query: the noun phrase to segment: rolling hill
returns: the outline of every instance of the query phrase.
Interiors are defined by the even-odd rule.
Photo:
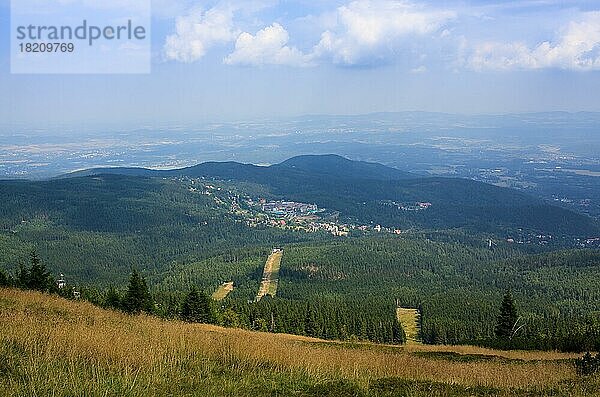
[[[162,315],[169,316],[168,305],[192,285],[211,293],[225,281],[234,281],[235,289],[222,303],[223,308],[232,308],[249,328],[257,326],[256,318],[290,332],[327,338],[337,335],[333,321],[319,328],[293,327],[292,319],[312,311],[311,302],[328,308],[320,312],[323,320],[335,317],[328,314],[354,308],[357,317],[370,322],[359,307],[369,306],[369,315],[377,312],[387,321],[394,314],[391,307],[398,299],[410,307],[422,307],[423,340],[428,343],[488,343],[493,336],[497,302],[506,288],[513,288],[524,316],[530,321],[522,347],[578,349],[598,342],[587,337],[597,329],[588,321],[597,310],[594,294],[598,265],[597,252],[585,250],[532,258],[526,254],[573,246],[573,238],[557,239],[557,235],[573,236],[597,233],[597,225],[590,219],[515,191],[468,180],[445,178],[423,178],[376,164],[350,161],[337,156],[302,156],[268,167],[234,163],[206,163],[179,170],[156,171],[141,169],[90,170],[84,175],[41,181],[0,181],[0,269],[14,274],[35,248],[53,273],[64,273],[69,281],[92,290],[91,297],[100,303],[109,285],[122,289],[132,267],[144,273],[162,305]],[[267,215],[236,200],[247,196],[315,203],[327,209],[327,222],[359,222],[372,228],[341,237],[322,231],[309,232],[246,222],[253,217]],[[246,303],[256,295],[265,259],[273,247],[285,247],[276,299],[265,299],[252,306]],[[509,243],[505,235],[520,228],[551,234],[558,244],[551,245]],[[376,231],[376,223],[413,230],[401,233]],[[399,207],[426,201],[431,205],[408,210]],[[378,335],[365,333],[358,337],[375,341]],[[575,338],[589,338],[588,345]],[[488,239],[496,241],[488,247]]]
[[[339,212],[341,221],[427,231],[461,228],[481,244],[483,240],[479,233],[495,234],[499,240],[520,228],[534,232],[554,235],[587,236],[598,233],[598,226],[592,219],[548,204],[520,192],[463,179],[417,177],[382,165],[348,160],[337,156],[298,156],[277,165],[266,167],[235,163],[206,163],[184,169],[161,171],[128,168],[101,169],[75,173],[72,177],[40,181],[0,181],[0,262],[7,269],[15,269],[19,261],[26,260],[27,252],[36,246],[58,271],[67,273],[79,282],[90,281],[105,283],[109,280],[123,282],[130,267],[135,265],[161,275],[172,262],[200,261],[233,250],[332,239],[321,233],[309,233],[273,228],[250,228],[211,196],[190,192],[189,178],[204,178],[207,184],[216,179],[239,194],[310,203]],[[426,201],[432,205],[425,210],[405,211],[397,207]],[[565,239],[565,246],[571,246],[573,240]]]
[[[278,168],[290,168],[329,177],[349,179],[399,180],[414,178],[413,174],[377,163],[350,160],[336,155],[305,155],[294,157],[274,166]]]
[[[209,162],[186,168],[171,170],[153,170],[137,168],[100,168],[68,174],[72,177],[105,174],[151,177],[181,177],[215,179],[239,182],[248,182],[264,186],[277,198],[317,204],[322,207],[338,211],[347,219],[362,222],[380,224],[388,227],[437,229],[450,228],[460,228],[504,234],[509,230],[523,229],[542,234],[588,236],[600,233],[600,226],[591,218],[549,204],[539,199],[517,191],[470,180],[455,178],[431,178],[421,177],[379,164],[353,161],[334,155],[295,156],[279,164],[266,167],[230,162]],[[431,203],[427,211],[412,211],[400,210],[402,206],[409,207],[417,203]]]

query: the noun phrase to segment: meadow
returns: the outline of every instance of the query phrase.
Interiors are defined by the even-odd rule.
[[[600,394],[600,378],[580,378],[575,371],[572,360],[578,355],[566,353],[527,351],[500,351],[468,346],[432,346],[422,345],[392,346],[367,343],[334,342],[298,336],[264,333],[164,320],[148,316],[133,316],[101,309],[89,303],[69,301],[55,296],[12,289],[0,289],[0,396],[71,396],[78,395],[101,396],[138,396],[161,395],[196,396],[419,396],[591,396]]]
[[[212,298],[216,301],[220,301],[226,298],[229,293],[234,290],[234,282],[224,282],[224,283],[220,285],[216,291],[212,294]]]
[[[259,290],[256,297],[256,302],[262,298],[267,295],[273,297],[276,295],[278,283],[279,271],[283,254],[284,251],[278,250],[271,253],[267,259],[265,265],[263,272],[263,276]]]
[[[403,308],[398,307],[396,310],[398,320],[401,324],[405,332],[407,340],[407,343],[420,343],[419,333],[420,329],[419,322],[420,324],[420,314],[417,309]]]

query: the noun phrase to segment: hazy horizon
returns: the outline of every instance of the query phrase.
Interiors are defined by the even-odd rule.
[[[498,1],[400,1],[366,0],[317,2],[257,0],[253,1],[223,0],[200,2],[181,0],[169,2],[153,0],[151,73],[136,75],[25,75],[10,74],[9,46],[5,40],[0,45],[0,120],[11,126],[48,124],[81,125],[103,122],[128,124],[135,123],[236,121],[318,114],[366,114],[375,112],[424,111],[465,114],[500,114],[557,111],[600,111],[600,54],[600,4],[592,1],[563,2],[555,1],[502,2]],[[0,32],[9,37],[9,1],[3,0],[0,4]],[[102,8],[119,7],[120,2],[102,2]]]

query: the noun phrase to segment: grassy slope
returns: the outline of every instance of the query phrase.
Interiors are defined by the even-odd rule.
[[[397,317],[402,326],[405,331],[407,339],[407,343],[420,343],[419,336],[419,319],[420,315],[417,309],[403,308],[397,308]]]
[[[245,396],[279,395],[290,396],[388,396],[534,395],[573,396],[598,395],[600,388],[598,379],[578,380],[568,359],[573,355],[546,352],[503,352],[470,347],[416,346],[399,347],[325,342],[307,338],[163,321],[150,317],[133,317],[100,309],[86,303],[77,303],[37,293],[0,289],[0,396],[41,395],[67,396],[71,395],[146,396],[150,395]]]
[[[266,261],[263,272],[263,277],[256,298],[257,301],[267,295],[274,297],[276,295],[279,273],[280,265],[283,252],[279,251],[270,254]]]
[[[226,282],[219,286],[217,290],[212,294],[212,299],[216,300],[217,301],[223,300],[230,292],[234,290],[234,282]]]

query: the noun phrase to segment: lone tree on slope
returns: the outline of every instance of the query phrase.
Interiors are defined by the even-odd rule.
[[[181,309],[181,319],[188,322],[205,323],[215,323],[215,315],[212,309],[210,298],[203,292],[198,292],[196,288],[192,286],[192,288],[184,300]]]
[[[515,303],[510,291],[507,291],[503,298],[501,305],[496,327],[495,333],[498,338],[505,339],[511,339],[518,330],[517,323],[519,319]]]
[[[153,312],[153,301],[148,289],[145,279],[134,269],[130,278],[127,292],[122,302],[123,308],[126,312],[133,314],[137,314],[143,311],[149,313]]]
[[[20,267],[17,278],[19,286],[23,288],[45,292],[53,291],[56,287],[55,283],[49,271],[47,271],[45,264],[42,263],[37,253],[33,251],[30,256],[31,267],[27,268],[23,266]]]
[[[120,295],[115,289],[115,288],[111,286],[107,292],[104,298],[104,307],[112,309],[122,309],[122,302],[123,298]]]

